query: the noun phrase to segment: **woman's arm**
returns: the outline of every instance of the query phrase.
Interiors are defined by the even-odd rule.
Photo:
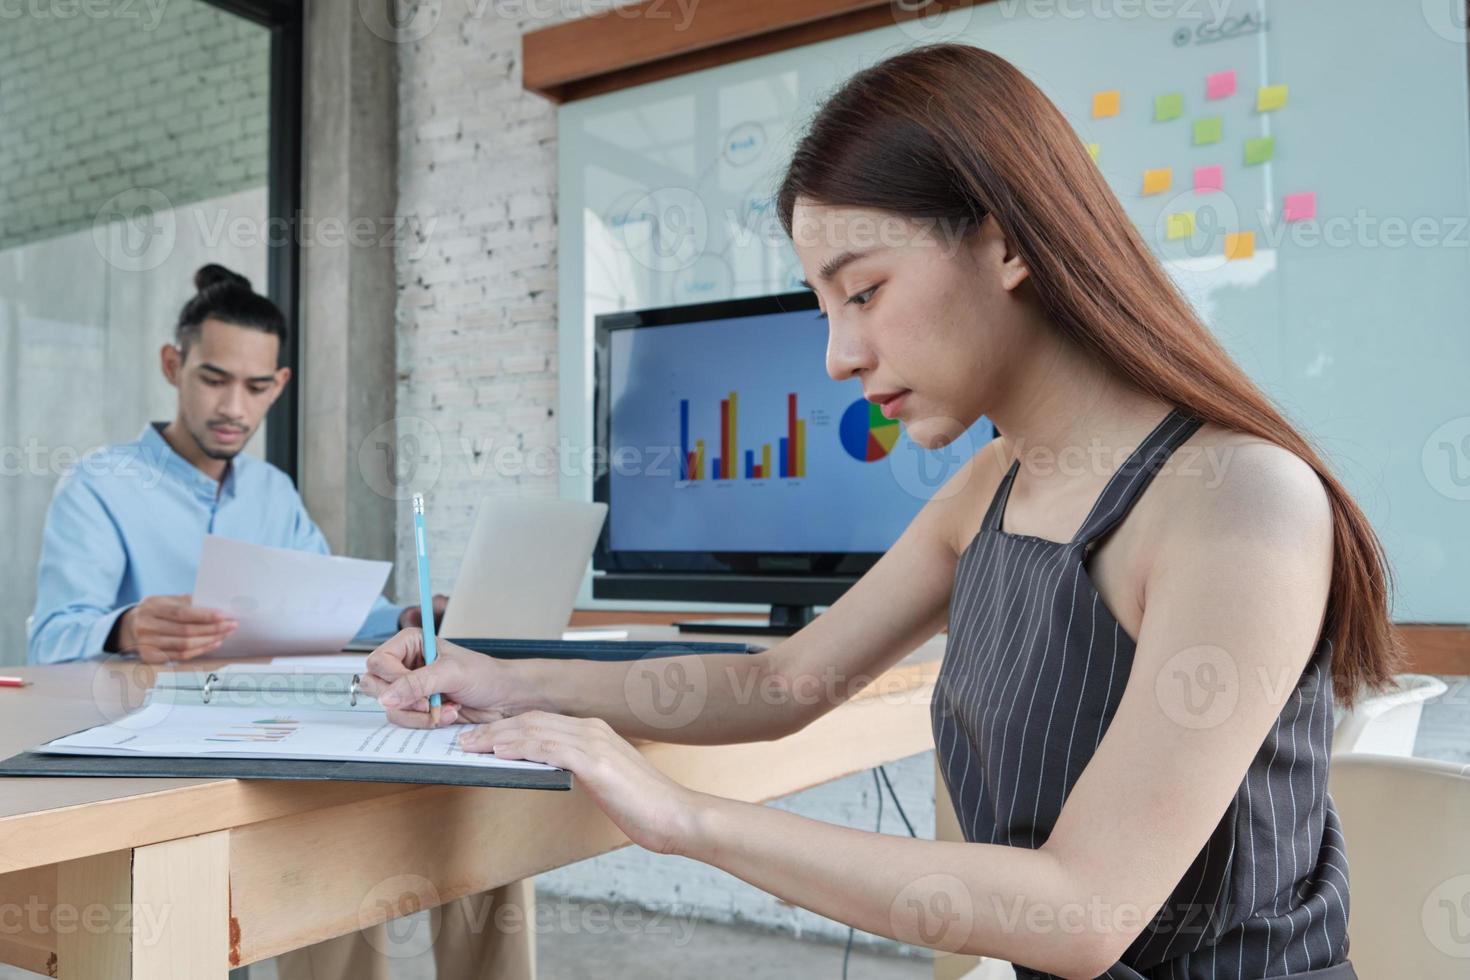
[[[421,727],[428,724],[425,696],[438,691],[454,704],[442,721],[483,721],[533,710],[602,719],[625,737],[691,744],[714,744],[773,739],[792,733],[852,696],[944,626],[958,551],[956,537],[976,499],[986,499],[1000,478],[999,445],[993,442],[968,462],[927,502],[890,550],[829,609],[796,634],[758,654],[682,656],[626,662],[539,660],[498,661],[443,642],[437,664],[422,668],[421,637],[416,630],[405,631],[372,653],[363,687],[381,700],[396,723]]]
[[[1218,824],[1317,643],[1330,576],[1331,522],[1325,494],[1312,471],[1286,453],[1237,451],[1220,491],[1194,493],[1177,509],[1147,573],[1144,622],[1122,701],[1098,749],[1073,789],[1048,840],[1039,848],[912,840],[826,825],[778,810],[693,793],[671,783],[599,721],[535,713],[482,726],[465,747],[567,767],[625,833],[644,847],[691,857],[721,868],[795,905],[872,932],[935,948],[999,957],[1065,977],[1095,978],[1116,962],[1167,899]],[[1186,685],[1201,654],[1216,667],[1213,696],[1224,699],[1201,714],[1201,692]]]

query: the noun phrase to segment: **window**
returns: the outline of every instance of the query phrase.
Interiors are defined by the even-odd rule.
[[[299,198],[300,14],[295,4],[173,0],[168,4],[78,3],[44,0],[0,11],[0,444],[0,508],[10,559],[0,571],[0,664],[23,661],[25,622],[34,604],[35,568],[46,510],[56,481],[88,449],[135,438],[148,422],[174,418],[174,394],[160,373],[159,352],[190,294],[194,269],[216,261],[246,275],[295,319],[297,267],[294,226],[282,219],[296,213]],[[265,456],[294,476],[297,378],[245,451]],[[282,357],[294,367],[296,343]]]

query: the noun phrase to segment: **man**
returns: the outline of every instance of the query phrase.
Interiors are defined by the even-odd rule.
[[[195,275],[196,295],[183,307],[173,341],[160,349],[161,372],[179,393],[173,421],[148,425],[137,440],[91,452],[57,484],[43,534],[35,611],[28,623],[28,661],[42,665],[129,652],[152,664],[208,656],[236,626],[223,612],[194,606],[189,598],[206,534],[325,554],[330,550],[287,475],[270,464],[241,453],[291,376],[277,362],[286,334],[285,316],[270,300],[253,292],[247,279],[214,264]],[[440,977],[534,977],[534,946],[529,926],[507,935],[494,925],[503,906],[519,906],[511,921],[525,922],[534,898],[529,879],[434,909],[435,956]],[[281,978],[387,978],[387,931],[380,925],[278,957]],[[359,632],[359,639],[385,636],[422,622],[418,606],[398,607],[380,596]],[[435,619],[443,614],[447,597],[434,596]]]
[[[193,606],[189,599],[205,534],[215,534],[260,544],[325,554],[330,550],[288,477],[276,467],[241,452],[288,381],[291,369],[276,364],[286,330],[284,318],[270,300],[253,293],[245,279],[216,266],[206,266],[195,279],[204,286],[185,308],[173,343],[160,350],[162,374],[179,392],[174,420],[147,425],[137,440],[90,452],[58,485],[47,515],[39,566],[37,603],[27,631],[30,663],[55,663],[120,652],[134,652],[147,662],[190,659],[215,650],[236,625],[220,612]],[[420,622],[418,606],[398,607],[380,596],[360,630],[359,639],[383,637]]]

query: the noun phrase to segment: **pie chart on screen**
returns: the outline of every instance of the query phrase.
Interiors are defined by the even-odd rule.
[[[855,459],[864,462],[873,462],[885,458],[897,443],[901,429],[899,420],[884,418],[879,406],[859,398],[845,409],[839,424],[839,434],[842,445],[846,452]]]

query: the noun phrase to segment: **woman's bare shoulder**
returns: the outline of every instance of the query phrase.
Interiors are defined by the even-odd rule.
[[[1263,438],[1206,423],[1173,453],[1159,474],[1158,515],[1169,514],[1166,525],[1175,529],[1192,528],[1198,533],[1212,535],[1253,528],[1269,532],[1291,526],[1298,530],[1331,526],[1331,505],[1326,489],[1311,464],[1290,450]]]

